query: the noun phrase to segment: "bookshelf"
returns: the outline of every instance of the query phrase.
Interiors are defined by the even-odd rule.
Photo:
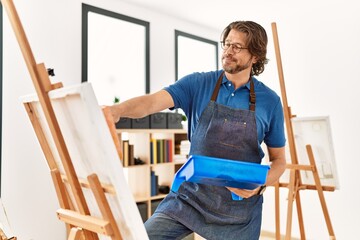
[[[180,147],[181,143],[187,140],[187,131],[183,129],[117,129],[117,133],[119,137],[122,146],[124,155],[123,159],[124,173],[144,221],[152,214],[156,207],[166,194],[156,191],[152,191],[154,185],[160,186],[167,186],[171,188],[172,181],[175,173],[188,158],[184,153],[180,154]],[[156,183],[154,184],[155,178],[151,178],[152,174],[156,176]],[[138,164],[134,164],[135,160],[130,158],[136,158]],[[144,164],[139,164],[140,161]]]

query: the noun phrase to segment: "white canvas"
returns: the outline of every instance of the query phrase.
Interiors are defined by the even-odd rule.
[[[339,184],[336,164],[333,144],[331,132],[330,120],[328,116],[319,116],[315,117],[295,117],[291,119],[292,123],[297,155],[299,164],[309,165],[309,158],[306,149],[306,145],[310,144],[313,152],[317,169],[319,174],[320,180],[322,186],[330,186],[339,189]],[[312,172],[310,171],[300,171],[302,183],[305,184],[315,185]],[[284,174],[280,180],[288,182],[288,174]],[[289,150],[287,145],[287,160],[290,164],[291,160]]]
[[[98,104],[90,82],[74,86],[61,88],[50,92],[49,95],[53,108],[76,172],[79,179],[86,179],[90,174],[97,173],[101,183],[112,185],[116,191],[115,195],[107,194],[107,198],[115,218],[123,239],[129,239],[146,240],[148,237],[136,204],[125,178],[122,165],[117,152],[107,124],[101,108]],[[35,96],[23,97],[23,102],[30,102],[36,111],[36,115],[42,127],[57,163],[62,174],[65,174],[64,170],[44,116],[40,104]],[[84,194],[92,216],[100,216],[100,212],[91,191],[85,189]],[[109,237],[100,236],[101,239],[109,239]]]

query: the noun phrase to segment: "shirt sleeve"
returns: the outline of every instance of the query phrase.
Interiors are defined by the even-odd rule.
[[[174,102],[174,107],[175,109],[180,108],[187,114],[189,113],[189,106],[191,106],[192,97],[194,93],[194,92],[191,86],[193,85],[194,81],[193,74],[184,77],[180,79],[173,84],[169,86],[164,88],[164,90],[168,92],[172,97]]]
[[[284,117],[282,105],[280,99],[279,100],[274,109],[272,113],[269,130],[265,135],[264,141],[267,146],[277,148],[286,146],[285,145],[286,141],[284,129]]]

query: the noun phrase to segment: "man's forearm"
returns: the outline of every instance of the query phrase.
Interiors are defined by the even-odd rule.
[[[266,181],[266,185],[273,185],[281,176],[285,170],[286,166],[285,151],[285,147],[281,147],[283,148],[268,148],[269,155],[269,159],[271,163],[271,167],[268,173],[267,179]]]
[[[119,121],[120,117],[137,118],[141,118],[146,116],[163,110],[174,106],[173,100],[170,94],[164,90],[151,94],[141,96],[133,98],[118,104],[111,106],[110,107],[115,122]]]
[[[286,163],[283,161],[273,161],[271,165],[271,169],[269,170],[268,175],[266,182],[266,185],[269,186],[274,184],[281,176],[285,170],[286,166]]]
[[[151,114],[151,102],[146,98],[149,98],[149,95],[143,95],[145,96],[136,97],[123,102],[112,106],[114,112],[118,115],[122,117],[135,118],[141,118]]]

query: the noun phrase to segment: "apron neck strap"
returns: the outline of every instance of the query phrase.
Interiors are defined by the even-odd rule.
[[[217,81],[216,85],[211,98],[211,101],[215,102],[217,98],[218,94],[222,81],[222,79],[224,75],[224,70],[219,77]]]
[[[254,83],[250,75],[250,87],[249,106],[250,111],[255,111],[256,94],[255,93],[254,87]],[[215,88],[211,97],[211,101],[215,102],[217,98],[222,81],[222,79],[224,75],[225,72],[223,71],[219,77],[216,84]]]
[[[254,113],[255,110],[256,96],[254,88],[254,83],[250,75],[250,93],[249,100],[250,108],[249,106],[250,111],[253,111]]]

